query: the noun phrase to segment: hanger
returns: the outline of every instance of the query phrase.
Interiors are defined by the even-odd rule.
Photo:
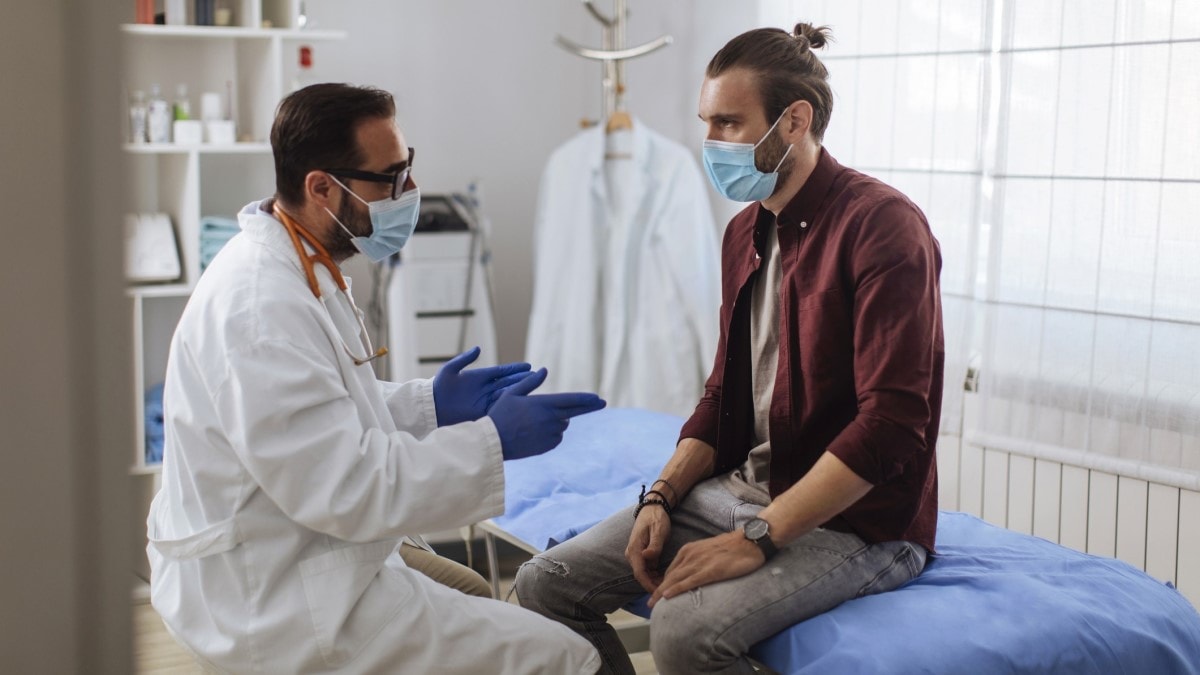
[[[632,120],[629,114],[622,110],[617,110],[612,113],[608,119],[605,129],[606,133],[612,133],[621,130],[631,130],[633,126]]]
[[[609,135],[622,130],[632,130],[633,126],[633,122],[631,117],[625,110],[616,110],[608,118],[605,128],[605,133]],[[609,150],[605,152],[604,158],[607,160],[620,159],[633,159],[633,153],[626,151],[621,152]]]
[[[627,14],[627,0],[615,0],[615,12],[613,17],[608,17],[597,9],[592,0],[582,0],[586,10],[601,24],[603,49],[595,49],[583,46],[561,36],[556,36],[556,41],[559,46],[581,57],[603,62],[603,116],[606,133],[633,128],[632,117],[624,110],[623,97],[625,92],[624,75],[624,61],[646,55],[667,46],[673,42],[671,35],[665,35],[643,44],[630,48],[625,48],[625,26]],[[624,158],[628,153],[616,153]]]

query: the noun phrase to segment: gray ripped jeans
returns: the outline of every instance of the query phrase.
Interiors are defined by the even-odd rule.
[[[753,668],[745,655],[751,646],[792,625],[836,607],[846,600],[894,589],[920,574],[927,556],[923,547],[906,542],[886,542],[867,546],[858,536],[819,528],[787,546],[760,569],[742,577],[709,585],[658,603],[651,612],[650,647],[660,673],[753,673]],[[624,553],[634,522],[632,505],[583,533],[533,558],[519,569],[514,587],[521,605],[571,628],[594,644],[604,662],[601,673],[634,673],[633,665],[605,616],[646,593],[634,578]],[[717,478],[698,483],[671,515],[672,528],[659,565],[664,570],[684,544],[738,529],[763,508],[733,496]]]

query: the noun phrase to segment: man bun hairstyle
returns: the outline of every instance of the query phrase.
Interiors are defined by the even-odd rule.
[[[706,70],[706,77],[714,78],[732,69],[743,68],[755,73],[761,101],[768,122],[774,122],[788,106],[798,100],[806,101],[813,107],[813,117],[810,130],[817,141],[821,141],[830,120],[833,102],[832,91],[828,83],[828,70],[813,51],[822,48],[833,38],[828,26],[815,27],[807,23],[797,23],[792,33],[776,28],[761,28],[748,31],[732,39],[712,58]]]
[[[395,117],[395,103],[391,94],[378,88],[336,83],[323,83],[309,86],[294,92],[283,99],[278,107],[270,135],[275,165],[277,198],[286,206],[299,207],[305,200],[305,179],[310,170],[357,169],[364,160],[356,138],[357,129],[362,122],[376,118],[390,119]]]

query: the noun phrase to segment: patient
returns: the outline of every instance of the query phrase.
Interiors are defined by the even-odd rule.
[[[534,558],[517,572],[516,589],[522,605],[569,626],[597,647],[607,673],[632,673],[631,661],[604,616],[645,593],[651,593],[651,649],[660,673],[752,672],[746,653],[753,644],[852,598],[891,590],[919,575],[934,544],[937,509],[936,441],[941,404],[944,351],[939,293],[940,251],[923,214],[898,190],[839,164],[821,145],[833,102],[826,69],[813,51],[825,46],[830,31],[801,23],[793,32],[759,28],[735,37],[712,58],[701,91],[698,113],[709,129],[702,153],[710,181],[728,199],[753,202],[729,223],[722,248],[723,296],[720,341],[706,389],[659,479],[632,505],[579,536]]]

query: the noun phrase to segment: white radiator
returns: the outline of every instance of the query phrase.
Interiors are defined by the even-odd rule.
[[[1173,582],[1194,606],[1200,607],[1200,491],[1156,482],[1141,471],[1136,476],[1081,467],[1059,457],[1048,459],[1022,448],[991,447],[987,436],[968,435],[966,439],[955,436],[941,436],[938,447],[939,508],[970,513],[1001,527],[1033,535],[1091,554],[1118,558],[1163,581]],[[969,400],[965,417],[971,417]]]

